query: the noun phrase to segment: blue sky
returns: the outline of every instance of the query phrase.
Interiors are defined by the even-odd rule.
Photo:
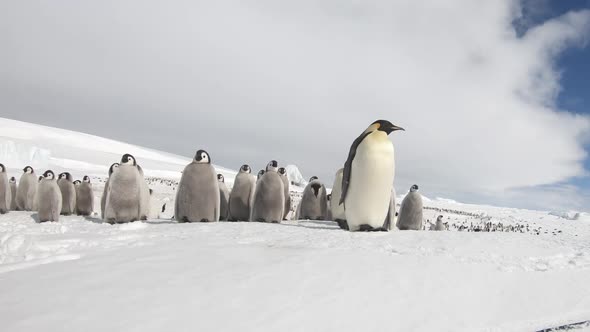
[[[565,49],[557,59],[557,66],[561,71],[561,85],[562,89],[557,99],[557,107],[563,110],[579,114],[590,114],[590,43],[580,47],[572,47]],[[573,10],[577,11],[585,9],[590,9],[590,0],[533,0],[529,1],[524,1],[523,12],[524,16],[521,22],[515,22],[514,26],[519,34],[524,33],[528,27],[534,26]],[[579,186],[590,191],[590,176],[588,177],[578,177],[569,182]],[[585,159],[584,166],[590,173],[590,157]],[[586,150],[590,153],[590,141],[586,146]]]

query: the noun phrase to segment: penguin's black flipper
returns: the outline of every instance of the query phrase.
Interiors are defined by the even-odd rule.
[[[353,143],[350,148],[348,157],[345,163],[344,167],[342,183],[342,190],[340,199],[338,204],[340,205],[344,203],[350,181],[352,162],[356,154],[357,148],[364,139],[366,137],[372,132],[370,131],[362,133]]]

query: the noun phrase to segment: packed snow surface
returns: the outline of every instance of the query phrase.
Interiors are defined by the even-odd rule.
[[[394,231],[387,233],[352,233],[341,230],[332,221],[289,221],[278,224],[236,222],[178,224],[171,220],[177,175],[189,159],[150,150],[115,142],[104,145],[77,144],[67,151],[68,143],[83,139],[98,143],[103,138],[18,122],[20,130],[0,131],[3,140],[15,143],[3,145],[1,157],[14,156],[8,151],[20,151],[14,159],[34,160],[69,169],[77,178],[97,167],[92,179],[97,202],[99,202],[107,166],[131,148],[145,166],[149,184],[156,194],[151,206],[156,213],[148,221],[117,225],[102,223],[98,217],[62,217],[58,223],[37,223],[35,212],[11,212],[0,217],[0,331],[410,331],[533,331],[590,320],[590,223],[585,217],[574,220],[547,212],[464,204],[439,198],[425,201],[424,217],[432,222],[441,214],[450,231]],[[8,165],[11,173],[18,177],[22,164]],[[4,119],[0,125],[11,127]]]

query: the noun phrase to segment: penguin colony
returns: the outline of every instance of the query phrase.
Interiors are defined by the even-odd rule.
[[[294,212],[291,219],[334,220],[341,229],[353,231],[425,230],[427,226],[423,219],[423,204],[417,185],[413,185],[401,203],[399,213],[396,208],[394,182],[395,170],[394,147],[388,136],[395,131],[405,130],[385,120],[379,120],[374,122],[353,141],[343,167],[336,172],[332,192],[328,193],[325,185],[315,176],[310,179],[302,194],[301,201],[295,210],[293,206],[286,169],[273,159],[254,176],[250,165],[242,164],[230,191],[222,174],[217,174],[207,151],[198,149],[191,163],[184,168],[180,181],[147,178],[134,156],[125,153],[120,160],[109,167],[100,204],[100,218],[109,223],[123,223],[151,219],[158,211],[150,211],[152,191],[147,184],[158,181],[169,186],[177,186],[174,210],[174,219],[181,223],[193,222],[248,221],[278,223],[289,218],[289,213]],[[5,166],[0,163],[0,213],[4,214],[11,210],[38,211],[39,222],[58,221],[60,215],[71,215],[92,216],[94,212],[94,195],[89,175],[81,180],[74,181],[70,173],[65,172],[56,177],[52,170],[47,170],[38,179],[32,166],[26,166],[18,183],[14,177],[8,178]],[[434,224],[427,220],[430,230],[437,231],[449,230],[468,231],[524,231],[524,227],[494,225],[490,222],[482,226],[448,224],[440,214]],[[162,212],[167,208],[165,203]]]

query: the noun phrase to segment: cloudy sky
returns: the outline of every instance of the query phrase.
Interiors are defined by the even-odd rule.
[[[335,170],[343,165],[352,141],[374,120],[383,118],[407,129],[391,135],[396,148],[396,187],[399,194],[417,182],[426,196],[454,198],[459,201],[544,209],[590,209],[590,190],[588,152],[590,144],[590,109],[589,69],[590,1],[518,1],[419,1],[365,0],[151,1],[107,0],[33,1],[4,1],[0,5],[0,116],[81,131],[188,156],[201,147],[209,151],[215,164],[237,169],[244,162],[261,169],[271,158],[283,164],[297,164],[306,177],[316,174],[331,184]]]

